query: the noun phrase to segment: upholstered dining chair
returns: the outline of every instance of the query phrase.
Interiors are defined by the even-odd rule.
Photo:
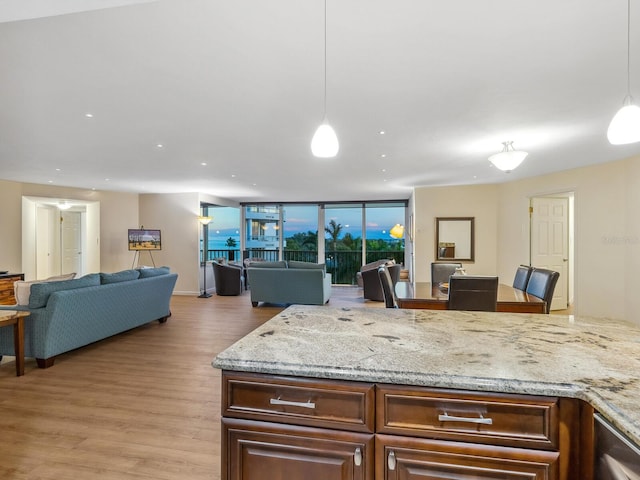
[[[529,278],[526,290],[526,293],[531,294],[546,301],[546,314],[550,313],[551,304],[556,285],[559,277],[559,273],[551,270],[534,267]]]
[[[457,268],[462,268],[462,263],[445,263],[431,262],[431,281],[432,285],[436,285],[440,283],[444,283],[449,282],[449,277],[454,274]]]
[[[514,279],[512,286],[517,289],[525,291],[532,271],[532,267],[525,265],[520,265],[517,269],[515,274]]]
[[[497,308],[498,276],[480,276],[456,275],[449,278],[449,291],[448,310],[485,311],[494,312]]]
[[[385,304],[386,308],[398,308],[398,304],[397,297],[395,293],[395,285],[392,280],[389,270],[388,266],[380,266],[377,271],[379,278],[384,297]]]
[[[392,282],[393,288],[399,279],[400,271],[402,269],[402,265],[396,264],[383,264],[371,269],[361,270],[361,275],[363,286],[363,298],[375,301],[385,301],[384,294],[378,272],[380,266],[386,266]]]

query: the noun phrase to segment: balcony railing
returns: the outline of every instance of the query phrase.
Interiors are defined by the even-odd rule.
[[[362,253],[358,251],[339,250],[337,251],[326,251],[324,262],[327,268],[327,272],[332,274],[332,283],[337,284],[356,285],[356,274],[362,266]],[[238,261],[242,258],[258,258],[268,261],[279,261],[278,250],[247,250],[241,257],[239,249],[225,249],[221,250],[207,250],[207,261],[223,257],[229,261]],[[398,263],[404,263],[404,251],[388,250],[386,251],[372,251],[366,253],[366,264],[381,259],[393,259]],[[318,251],[296,251],[284,250],[284,260],[300,261],[318,263]]]

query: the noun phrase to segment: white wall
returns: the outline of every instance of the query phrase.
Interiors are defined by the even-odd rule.
[[[495,275],[497,267],[497,213],[496,209],[498,189],[497,185],[481,185],[479,186],[430,187],[416,188],[414,194],[415,216],[415,235],[414,239],[415,261],[415,280],[419,282],[430,282],[430,265],[435,259],[435,217],[475,217],[475,262],[462,262],[466,271],[470,274]]]
[[[640,300],[637,293],[640,287],[640,278],[635,273],[640,265],[640,232],[638,211],[640,211],[640,157],[567,171],[504,184],[499,187],[498,221],[499,225],[498,241],[499,245],[509,245],[498,258],[498,271],[500,276],[508,276],[518,263],[525,263],[528,258],[528,206],[530,196],[574,191],[575,225],[574,310],[576,314],[604,317],[623,318],[640,323]]]
[[[22,196],[57,198],[70,200],[74,199],[100,203],[100,267],[101,271],[110,272],[130,268],[132,258],[127,249],[127,229],[138,224],[138,194],[95,191],[91,190],[14,182],[0,180],[0,203],[3,207],[0,211],[0,229],[2,233],[0,240],[0,269],[22,272],[24,267],[22,263],[23,241]],[[30,242],[29,236],[25,236],[25,242]]]
[[[140,224],[147,228],[160,229],[162,237],[162,250],[152,253],[156,266],[169,265],[172,271],[178,274],[178,279],[174,290],[174,294],[198,295],[199,289],[199,234],[201,226],[197,220],[200,202],[198,193],[180,193],[176,194],[140,194]],[[149,259],[146,253],[141,252],[141,263],[149,265]]]

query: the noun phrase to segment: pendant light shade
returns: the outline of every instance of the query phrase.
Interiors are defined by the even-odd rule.
[[[634,104],[630,89],[630,21],[631,13],[630,0],[628,0],[627,23],[627,94],[623,102],[623,107],[616,113],[609,126],[607,133],[607,137],[610,143],[614,145],[620,145],[634,143],[640,141],[640,107]]]
[[[632,97],[628,96],[625,99],[625,104],[615,115],[610,124],[607,132],[607,136],[610,143],[614,145],[620,145],[634,143],[640,141],[640,106],[633,104]]]
[[[339,148],[339,144],[337,136],[333,128],[328,123],[326,118],[327,90],[327,44],[326,40],[327,34],[327,4],[326,0],[324,2],[324,116],[323,121],[316,131],[311,142],[311,149],[313,156],[321,158],[332,158],[337,155]]]
[[[325,121],[319,126],[314,135],[311,142],[311,149],[314,156],[321,158],[331,158],[337,155],[339,148],[338,138],[333,128],[327,123],[325,118]]]
[[[397,239],[401,239],[404,235],[404,226],[399,224],[395,224],[390,230],[389,233],[391,237]]]
[[[529,153],[515,150],[512,144],[512,141],[508,141],[503,143],[503,150],[500,152],[489,157],[489,161],[500,170],[508,173],[518,167]]]

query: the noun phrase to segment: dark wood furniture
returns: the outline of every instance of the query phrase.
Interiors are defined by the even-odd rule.
[[[481,478],[486,479],[525,478],[533,480],[567,480],[577,478],[591,479],[591,467],[583,463],[581,438],[588,435],[588,426],[584,421],[593,411],[587,404],[575,399],[381,384],[223,371],[222,380],[222,480],[250,480],[268,478],[304,478],[308,480],[344,479],[373,480],[406,480],[432,478]]]
[[[0,327],[13,326],[14,336],[14,350],[16,361],[16,375],[20,376],[24,375],[24,317],[28,317],[30,312],[10,310],[0,310]]]
[[[16,300],[14,294],[14,283],[17,281],[24,280],[24,273],[8,273],[6,274],[0,274],[0,305],[16,305]]]
[[[437,285],[433,285],[429,282],[417,282],[414,284],[407,282],[397,282],[395,289],[398,300],[399,307],[403,308],[444,310],[448,310],[448,294],[447,290]],[[498,289],[498,293],[497,312],[525,313],[546,313],[546,302],[539,298],[505,284],[499,284]]]

